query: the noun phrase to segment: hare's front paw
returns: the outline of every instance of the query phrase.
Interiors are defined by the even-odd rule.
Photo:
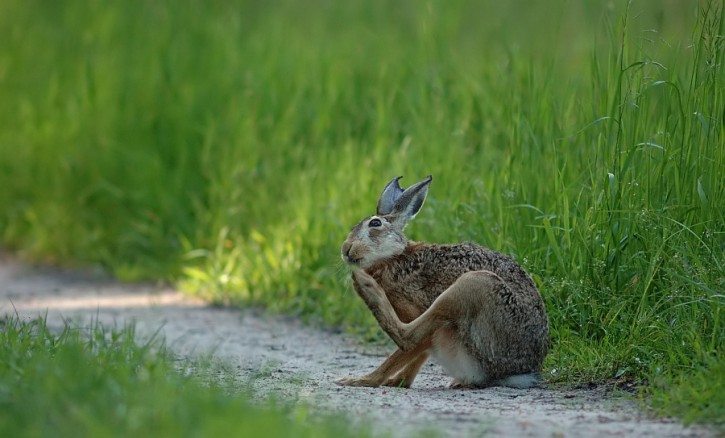
[[[363,270],[359,269],[353,272],[353,276],[359,285],[366,288],[373,288],[378,285],[374,278]]]
[[[364,377],[360,378],[354,378],[344,378],[337,381],[335,383],[341,386],[367,387],[376,387],[381,385],[377,382],[373,381]]]
[[[359,287],[358,290],[363,296],[366,302],[379,302],[381,297],[384,293],[374,278],[362,270],[358,270],[353,272],[354,279]]]

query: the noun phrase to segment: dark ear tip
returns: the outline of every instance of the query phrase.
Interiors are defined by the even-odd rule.
[[[393,184],[395,188],[402,192],[402,191],[406,190],[400,185],[399,180],[403,178],[402,174],[401,176],[395,177],[388,185]]]
[[[394,177],[394,178],[390,180],[390,182],[385,186],[387,187],[391,185],[391,184],[395,186],[396,188],[400,188],[401,187],[399,181],[399,180],[403,178],[402,174],[401,176]]]

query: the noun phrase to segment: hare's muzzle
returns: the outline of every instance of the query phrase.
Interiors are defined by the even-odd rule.
[[[350,252],[352,248],[352,243],[345,241],[347,242],[344,242],[341,249],[342,257],[343,261],[347,264],[355,264],[358,260],[353,259],[350,254]]]

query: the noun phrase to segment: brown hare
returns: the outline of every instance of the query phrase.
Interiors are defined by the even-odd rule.
[[[430,176],[404,190],[399,184],[400,177],[392,179],[384,189],[378,202],[376,215],[364,219],[353,228],[341,248],[343,261],[353,267],[352,276],[354,288],[372,312],[382,328],[399,348],[375,370],[364,377],[341,379],[338,384],[353,386],[410,386],[424,363],[431,354],[452,378],[451,387],[483,387],[496,385],[525,388],[537,385],[540,370],[549,345],[548,323],[544,304],[538,289],[524,270],[510,257],[472,243],[450,244],[434,244],[408,241],[403,231],[408,221],[416,216],[425,201],[432,178]]]

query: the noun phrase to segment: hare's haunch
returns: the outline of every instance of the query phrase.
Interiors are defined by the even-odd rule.
[[[426,198],[432,177],[428,177],[404,190],[396,177],[387,184],[378,201],[376,215],[364,219],[353,228],[342,246],[342,259],[354,268],[352,274],[354,288],[372,312],[381,327],[399,347],[382,365],[365,377],[339,380],[338,384],[354,386],[410,386],[424,362],[432,355],[453,379],[451,387],[480,387],[499,385],[524,388],[535,386],[549,343],[547,316],[540,293],[526,272],[510,257],[472,243],[444,245],[408,241],[403,231],[408,221],[419,212]]]

